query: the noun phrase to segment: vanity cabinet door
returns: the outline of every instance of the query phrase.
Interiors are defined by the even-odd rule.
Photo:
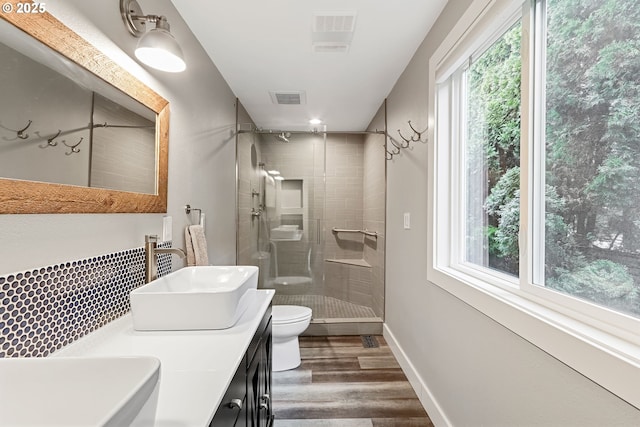
[[[244,427],[246,416],[242,417],[247,403],[246,394],[246,354],[236,372],[209,427]]]
[[[259,427],[260,403],[260,365],[259,354],[251,361],[247,374],[247,427]]]

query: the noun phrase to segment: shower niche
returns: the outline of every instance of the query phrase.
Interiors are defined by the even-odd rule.
[[[292,132],[285,143],[271,134],[246,130],[238,133],[238,264],[252,264],[260,267],[259,287],[276,289],[274,304],[304,305],[312,309],[313,317],[307,335],[381,333],[384,314],[384,242],[385,160],[383,135],[326,134],[319,132]],[[333,233],[334,228],[376,230],[377,238],[356,233]]]

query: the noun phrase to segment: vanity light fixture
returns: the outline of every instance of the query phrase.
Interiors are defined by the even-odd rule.
[[[280,172],[277,170],[270,170],[267,172],[271,175],[280,175]]]
[[[149,66],[162,71],[171,72],[181,72],[187,69],[182,50],[174,37],[170,32],[170,27],[165,16],[153,15],[144,15],[137,1],[135,0],[120,0],[120,9],[122,18],[128,31],[134,36],[140,38],[135,51],[135,55],[140,61]],[[147,22],[154,23],[156,26],[147,32]]]

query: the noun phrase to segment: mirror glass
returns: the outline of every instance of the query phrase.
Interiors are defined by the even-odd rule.
[[[48,14],[30,16],[28,21],[8,22],[14,14],[4,14],[0,20],[0,98],[0,201],[7,201],[13,206],[0,207],[0,213],[91,212],[166,212],[166,163],[168,120],[168,103],[96,49]],[[18,186],[28,193],[22,195],[17,192]]]

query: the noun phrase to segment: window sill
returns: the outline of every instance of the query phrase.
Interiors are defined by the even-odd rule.
[[[520,290],[510,291],[491,285],[452,269],[437,269],[429,268],[428,280],[492,319],[529,342],[634,406],[640,409],[640,389],[637,385],[640,380],[640,346],[597,328],[581,322],[570,316],[523,295]]]

